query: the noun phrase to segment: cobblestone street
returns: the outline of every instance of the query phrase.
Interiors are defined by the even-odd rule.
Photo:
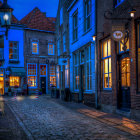
[[[99,113],[95,111],[96,112],[92,115],[93,111],[95,110],[82,104],[72,103],[66,103],[62,101],[54,99],[49,98],[51,97],[45,96],[39,96],[39,99],[34,96],[26,97],[21,97],[23,96],[19,97],[15,98],[17,99],[11,98],[5,98],[5,101],[15,115],[20,125],[28,136],[29,139],[42,140],[138,140],[140,139],[140,135],[139,131],[140,129],[139,125],[136,124],[135,128],[129,129],[126,127],[121,127],[122,125],[121,121],[119,126],[119,118],[114,125],[112,118],[112,123],[107,120],[103,119],[100,120],[101,115],[106,115],[102,112]]]

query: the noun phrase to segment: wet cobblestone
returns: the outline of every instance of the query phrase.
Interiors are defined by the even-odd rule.
[[[25,127],[31,134],[33,138],[33,139],[40,140],[93,140],[138,140],[139,138],[130,134],[130,133],[125,132],[110,126],[95,119],[87,116],[78,112],[73,108],[73,109],[61,104],[47,96],[40,96],[38,99],[26,97],[19,97],[22,99],[16,100],[12,100],[8,98],[6,102],[8,103],[8,104],[16,114],[25,126]],[[79,105],[78,103],[77,106]]]

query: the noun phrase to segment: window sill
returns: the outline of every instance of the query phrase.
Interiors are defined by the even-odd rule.
[[[85,35],[92,30],[91,26],[88,30],[84,31],[83,36]]]
[[[9,63],[19,63],[21,61],[17,60],[9,60]]]

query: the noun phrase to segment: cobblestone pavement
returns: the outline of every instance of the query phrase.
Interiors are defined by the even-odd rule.
[[[90,113],[86,111],[92,109],[81,104],[73,103],[65,103],[59,100],[53,99],[49,97],[45,96],[40,96],[37,100],[35,96],[30,96],[32,97],[17,97],[17,99],[15,99],[5,98],[6,102],[13,112],[17,118],[21,121],[21,125],[24,129],[29,138],[29,139],[42,140],[140,140],[139,136],[129,132],[119,128],[120,127],[114,127],[119,125],[117,123],[112,125],[109,123],[100,120],[95,117],[92,117]]]
[[[0,140],[28,140],[26,135],[18,123],[16,119],[11,111],[8,107],[3,101],[1,97],[0,98]]]

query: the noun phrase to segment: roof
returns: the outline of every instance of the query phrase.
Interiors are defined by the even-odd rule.
[[[25,24],[28,28],[40,30],[49,31],[55,31],[55,26],[56,18],[50,17],[46,17],[46,15],[42,12],[41,12],[39,8],[35,7],[37,8],[35,8],[28,14],[23,18],[20,20],[20,21],[21,24]]]

